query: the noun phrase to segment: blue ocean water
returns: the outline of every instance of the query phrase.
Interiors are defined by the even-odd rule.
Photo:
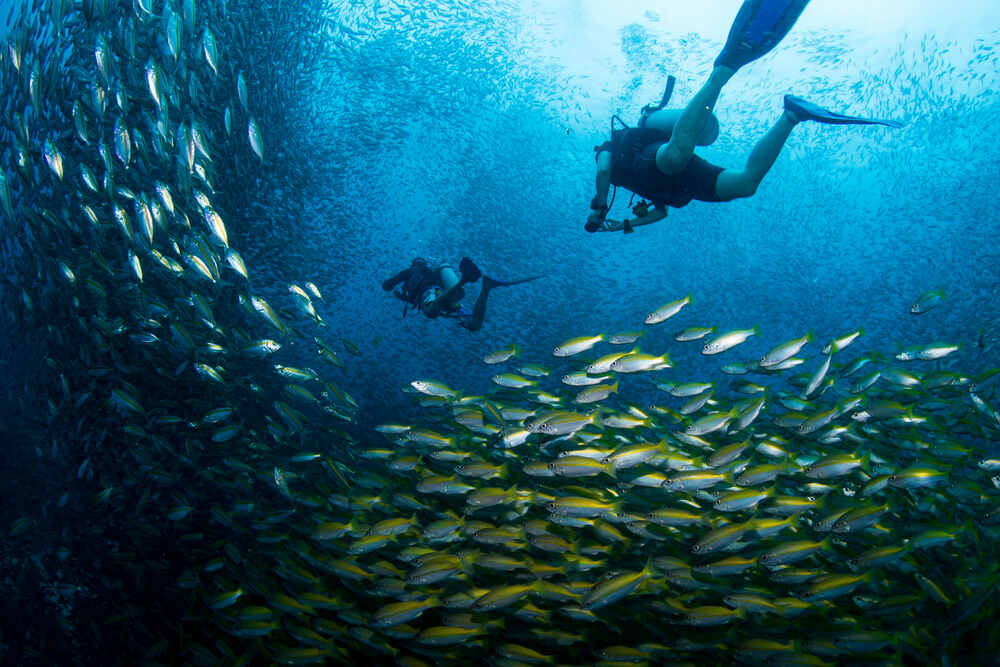
[[[988,3],[960,2],[945,20],[929,4],[873,13],[859,2],[852,12],[813,3],[779,49],[743,70],[727,85],[716,108],[723,127],[719,141],[697,153],[722,166],[741,167],[753,145],[780,113],[782,95],[788,91],[843,112],[901,120],[903,129],[801,125],[753,198],[722,204],[696,202],[633,234],[587,234],[582,228],[593,191],[593,147],[607,138],[612,113],[634,122],[642,105],[659,99],[667,74],[679,77],[672,106],[683,104],[705,79],[739,2],[717,2],[681,14],[639,3],[616,3],[614,12],[597,3],[499,3],[467,13],[454,4],[400,25],[359,11],[352,25],[362,46],[351,52],[350,73],[334,73],[328,87],[338,91],[318,104],[343,134],[387,135],[368,149],[343,156],[344,173],[316,197],[334,199],[336,207],[314,218],[297,244],[337,247],[337,260],[306,263],[320,285],[329,285],[326,306],[341,330],[367,350],[357,378],[359,395],[392,409],[409,378],[429,375],[474,392],[486,388],[491,370],[479,362],[484,353],[514,341],[526,347],[525,358],[545,362],[553,345],[572,336],[639,328],[647,311],[690,293],[695,302],[676,319],[647,331],[641,347],[658,354],[681,326],[760,327],[762,335],[731,355],[752,358],[778,342],[813,330],[819,340],[865,328],[859,347],[894,352],[903,346],[932,341],[961,342],[965,359],[988,364],[996,359],[998,266],[993,238],[998,222],[991,202],[997,105],[996,53],[1000,14]],[[470,335],[450,322],[400,316],[401,304],[378,291],[378,282],[417,257],[474,258],[488,274],[502,279],[544,273],[540,281],[492,293],[483,331]],[[919,294],[943,287],[947,302],[926,317],[907,314]],[[682,349],[675,373],[699,377],[711,371]],[[611,217],[627,215],[628,192],[620,192]]]

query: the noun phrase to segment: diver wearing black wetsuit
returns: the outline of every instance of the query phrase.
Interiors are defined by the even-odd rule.
[[[783,112],[772,127],[753,149],[743,169],[727,169],[712,164],[693,154],[695,146],[712,144],[718,134],[718,123],[712,112],[723,87],[741,67],[769,52],[786,35],[807,5],[809,0],[745,0],[732,26],[725,46],[717,58],[709,78],[682,111],[664,108],[672,88],[672,79],[659,107],[645,108],[638,127],[613,130],[611,140],[595,148],[597,166],[596,191],[585,228],[588,232],[626,230],[666,218],[668,206],[683,207],[693,200],[719,202],[752,196],[774,163],[794,127],[801,121],[809,120],[830,124],[876,124],[899,127],[895,122],[855,117],[833,112],[791,95],[785,95]],[[606,218],[610,185],[621,186],[651,201],[653,210],[642,204],[633,209],[636,219],[617,221]]]
[[[469,258],[462,258],[459,267],[460,277],[450,265],[440,263],[431,269],[426,260],[418,257],[413,260],[410,266],[382,282],[382,290],[389,291],[398,285],[403,284],[394,294],[409,305],[413,305],[426,316],[432,318],[443,316],[457,319],[459,324],[470,331],[476,331],[480,329],[484,320],[488,296],[493,287],[514,285],[536,279],[536,277],[507,282],[496,280],[483,274]],[[484,281],[471,313],[464,309],[459,302],[464,295],[463,284],[477,282],[481,276]]]

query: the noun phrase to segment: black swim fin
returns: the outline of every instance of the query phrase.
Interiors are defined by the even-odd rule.
[[[810,0],[745,0],[742,5],[734,21],[724,47],[715,61],[715,66],[722,66],[737,70],[748,63],[761,57],[770,51],[786,36]]]
[[[864,118],[845,115],[824,108],[792,95],[784,95],[784,109],[790,113],[799,121],[810,120],[827,124],[880,125],[893,128],[900,128],[903,124],[896,121]]]
[[[485,289],[490,289],[497,286],[512,286],[536,280],[544,276],[538,275],[540,276],[536,276],[510,281],[503,281],[497,280],[488,276],[483,277],[484,282],[483,287]]]
[[[476,282],[482,274],[481,271],[473,261],[467,257],[463,257],[460,262],[461,284]]]

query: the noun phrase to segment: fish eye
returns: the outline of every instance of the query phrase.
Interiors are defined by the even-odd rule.
[[[697,553],[701,550],[701,547],[697,544],[692,547],[692,552]]]
[[[814,496],[809,496],[805,499],[809,502],[814,502],[816,501],[816,497]]]

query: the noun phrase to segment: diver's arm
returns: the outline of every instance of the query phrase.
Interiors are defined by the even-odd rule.
[[[628,234],[633,228],[654,223],[666,218],[668,209],[665,207],[652,209],[645,216],[638,216],[630,220],[626,220],[618,221],[606,218],[598,231],[610,232],[617,231],[624,229]]]
[[[599,206],[603,206],[605,211],[607,210],[607,198],[610,186],[610,178],[612,166],[612,155],[610,151],[601,151],[596,157],[596,194],[591,204],[591,208],[595,209],[595,204]]]
[[[596,194],[592,200],[590,206],[591,210],[584,228],[590,232],[598,231],[608,211],[607,198],[610,185],[610,179],[612,164],[612,152],[604,150],[598,153],[596,157]]]
[[[407,268],[382,282],[382,286],[383,290],[388,291],[392,290],[392,288],[408,279],[411,269]]]

